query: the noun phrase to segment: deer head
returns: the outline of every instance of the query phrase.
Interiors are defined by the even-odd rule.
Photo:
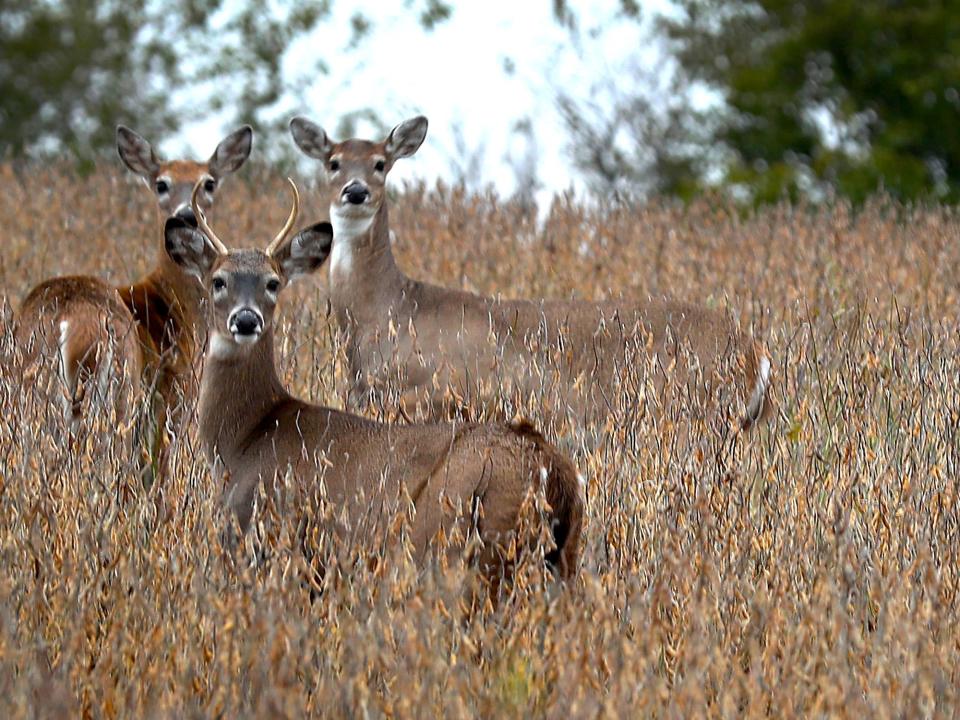
[[[198,200],[202,182],[197,183],[192,193],[191,206],[200,226],[194,227],[182,217],[175,216],[168,219],[165,225],[165,248],[171,259],[188,273],[198,278],[205,289],[209,300],[211,351],[221,357],[235,355],[256,344],[262,336],[272,331],[274,312],[279,294],[291,281],[314,272],[323,264],[330,252],[333,234],[330,223],[320,222],[292,235],[299,208],[299,197],[295,184],[289,180],[293,194],[293,205],[287,222],[265,249],[231,250],[218,238],[206,221]]]
[[[160,211],[165,217],[177,216],[195,224],[196,219],[191,201],[192,195],[196,195],[198,207],[208,211],[213,203],[216,191],[222,178],[238,170],[248,158],[252,148],[252,130],[250,126],[244,126],[234,131],[221,141],[206,162],[180,160],[163,162],[159,160],[150,143],[131,129],[121,125],[117,127],[117,147],[120,158],[129,169],[140,176],[155,193]],[[192,192],[199,186],[199,193]]]
[[[382,204],[385,196],[385,184],[387,175],[397,159],[411,156],[419,149],[426,136],[428,120],[420,115],[396,126],[382,143],[353,139],[335,144],[321,127],[302,117],[295,117],[290,122],[290,131],[297,146],[307,155],[321,161],[321,178],[327,188],[331,217],[335,225],[351,223],[358,224],[370,223]]]

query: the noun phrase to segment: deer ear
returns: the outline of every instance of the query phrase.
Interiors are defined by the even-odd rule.
[[[252,147],[253,130],[249,125],[245,125],[230,134],[220,142],[208,162],[208,166],[211,173],[215,178],[220,178],[239,169],[249,157]]]
[[[209,273],[219,254],[203,233],[184,220],[176,216],[167,219],[164,229],[165,249],[170,258],[186,272],[201,280]]]
[[[297,116],[290,121],[289,126],[292,137],[297,146],[308,156],[326,162],[329,158],[333,145],[329,137],[321,127],[301,116]]]
[[[426,136],[428,125],[427,117],[417,116],[400,124],[393,129],[385,142],[386,153],[393,160],[400,158],[412,156],[420,147]]]
[[[129,169],[151,182],[159,171],[160,164],[149,142],[132,130],[122,125],[117,126],[117,148],[120,158]]]
[[[321,222],[304,229],[281,244],[273,253],[273,257],[281,267],[286,277],[290,281],[312,273],[323,265],[331,251],[333,238],[333,230],[330,222]]]

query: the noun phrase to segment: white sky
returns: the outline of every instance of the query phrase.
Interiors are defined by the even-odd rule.
[[[334,136],[339,117],[370,106],[378,107],[380,117],[391,126],[414,114],[425,114],[431,123],[427,139],[415,158],[400,162],[390,175],[394,182],[415,178],[451,178],[451,161],[457,160],[455,125],[460,125],[467,152],[482,151],[482,184],[492,183],[502,195],[514,190],[514,173],[505,157],[524,152],[525,142],[511,130],[518,119],[529,116],[537,139],[539,177],[544,186],[539,198],[570,187],[583,187],[567,157],[568,141],[554,101],[559,88],[579,99],[591,99],[591,88],[603,80],[631,90],[638,82],[629,67],[651,67],[663,54],[656,46],[638,47],[645,31],[633,21],[617,18],[618,0],[571,1],[580,22],[579,44],[553,19],[551,0],[502,0],[453,2],[453,16],[428,33],[418,23],[419,2],[411,9],[394,2],[386,12],[381,1],[334,2],[332,17],[322,22],[315,32],[288,49],[284,69],[294,74],[320,57],[331,67],[329,75],[318,75],[302,98],[283,98],[281,116],[304,113]],[[190,125],[160,148],[169,156],[185,151],[207,155],[227,129],[225,120],[215,116]],[[358,11],[374,21],[372,30],[355,49],[349,49],[351,16]],[[645,26],[657,12],[669,11],[669,0],[645,0],[642,4]],[[507,59],[513,61],[516,71],[509,75],[503,68]],[[358,135],[373,134],[373,127],[360,125]],[[601,94],[592,100],[604,106]]]

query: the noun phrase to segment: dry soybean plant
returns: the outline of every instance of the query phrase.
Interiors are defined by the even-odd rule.
[[[583,428],[572,416],[547,428],[588,480],[588,513],[582,574],[574,586],[560,590],[534,562],[520,563],[512,592],[498,607],[461,612],[466,570],[438,562],[419,573],[396,542],[389,553],[340,553],[328,566],[319,593],[288,510],[298,499],[264,493],[256,525],[238,555],[228,555],[221,541],[224,518],[190,426],[178,436],[170,476],[147,492],[136,486],[121,427],[106,413],[95,415],[67,453],[62,418],[21,382],[10,340],[10,312],[31,284],[56,273],[94,273],[117,283],[134,276],[151,260],[144,233],[160,232],[148,194],[112,166],[80,178],[65,167],[0,165],[3,230],[0,406],[0,712],[4,717],[263,716],[613,717],[792,716],[949,717],[960,712],[958,473],[960,390],[957,332],[960,220],[951,208],[901,206],[880,197],[862,208],[779,206],[745,216],[718,202],[604,206],[571,197],[557,197],[541,221],[518,205],[445,187],[405,187],[392,204],[398,262],[413,275],[490,294],[589,298],[668,295],[727,308],[765,340],[776,358],[777,417],[745,436],[688,406],[679,391],[655,413],[641,362],[625,379],[625,396],[604,425]],[[344,401],[344,362],[326,311],[324,280],[293,289],[283,305],[278,360],[282,377],[297,395],[338,406]],[[254,168],[223,192],[214,219],[225,235],[257,246],[283,221],[285,190],[280,174]],[[503,397],[501,411],[541,421],[555,394],[547,387],[541,397]],[[322,219],[318,196],[306,195],[303,222]]]

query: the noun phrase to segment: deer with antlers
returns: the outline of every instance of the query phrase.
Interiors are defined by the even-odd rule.
[[[356,139],[334,143],[322,128],[301,116],[290,120],[291,137],[305,154],[320,161],[320,179],[335,235],[329,269],[330,303],[345,340],[353,385],[347,401],[351,407],[364,407],[375,393],[399,386],[402,401],[424,403],[433,414],[449,412],[451,401],[478,401],[474,387],[511,384],[523,398],[536,394],[544,379],[535,370],[535,349],[550,349],[559,371],[560,385],[575,390],[562,400],[585,420],[603,418],[616,403],[615,395],[625,364],[646,359],[661,392],[671,376],[695,385],[698,397],[707,400],[718,383],[731,384],[740,403],[740,426],[748,427],[770,413],[771,359],[765,349],[750,336],[739,331],[726,313],[678,302],[503,300],[431,285],[406,276],[396,265],[391,247],[385,180],[397,160],[414,155],[426,137],[427,119],[419,116],[396,126],[382,143]]]
[[[17,342],[32,373],[39,371],[41,358],[55,361],[59,388],[50,390],[61,397],[71,431],[78,427],[89,398],[113,399],[119,420],[136,424],[135,437],[143,479],[148,485],[162,469],[165,458],[164,426],[174,424],[182,400],[191,396],[195,382],[195,363],[204,339],[198,328],[202,290],[195,280],[170,260],[161,242],[153,270],[132,284],[115,287],[91,276],[58,277],[42,282],[29,292],[16,315]],[[207,162],[180,160],[161,162],[148,142],[134,131],[120,125],[117,130],[117,151],[125,165],[140,176],[155,193],[160,214],[195,226],[197,210],[209,209],[222,179],[242,167],[252,148],[252,129],[246,125],[223,138]]]
[[[530,490],[542,486],[548,503],[555,548],[545,556],[563,578],[570,579],[577,571],[584,501],[582,483],[570,462],[526,423],[488,425],[467,423],[389,425],[302,401],[285,391],[274,364],[274,312],[280,293],[291,281],[315,271],[325,262],[333,240],[331,224],[322,222],[292,235],[299,208],[296,186],[291,182],[294,200],[289,219],[265,250],[229,250],[210,228],[197,208],[199,229],[176,217],[166,221],[166,248],[172,261],[200,280],[209,298],[209,342],[203,365],[199,403],[200,437],[215,477],[223,483],[225,503],[234,513],[243,532],[249,527],[258,488],[291,468],[297,483],[308,486],[325,482],[327,496],[346,518],[345,532],[363,518],[376,517],[409,497],[414,509],[410,535],[416,559],[423,562],[432,538],[442,531],[450,538],[455,526],[477,531],[482,543],[481,566],[492,576],[503,575],[505,559],[500,549],[516,528],[521,507]]]

